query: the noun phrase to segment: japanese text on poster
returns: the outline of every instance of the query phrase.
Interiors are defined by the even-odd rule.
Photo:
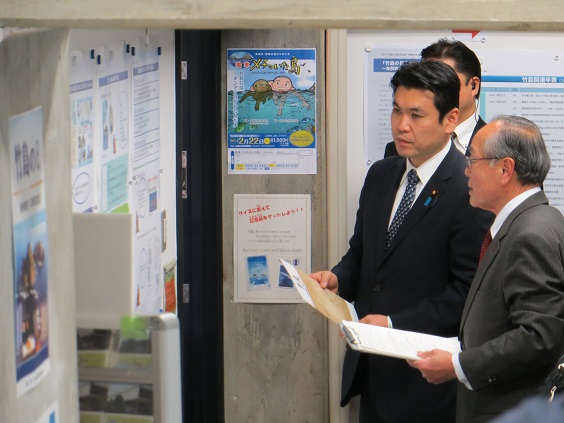
[[[12,199],[14,277],[14,318],[17,395],[19,397],[36,386],[50,371],[49,349],[48,302],[48,258],[47,221],[45,197],[45,186],[43,162],[43,121],[42,108],[38,107],[27,112],[13,116],[9,120],[10,154]]]
[[[235,302],[273,303],[290,303],[301,302],[301,297],[294,287],[292,279],[280,261],[281,258],[309,273],[310,269],[310,196],[285,194],[275,195],[235,194],[234,203],[234,230]]]
[[[136,287],[133,291],[133,302],[136,313],[143,314],[157,313],[163,310],[163,299],[164,293],[161,260],[161,218],[160,195],[160,80],[158,48],[140,38],[132,50],[132,79],[133,87],[132,96],[133,122],[132,169],[131,213],[135,216],[134,263]]]
[[[98,69],[98,82],[100,101],[99,119],[98,123],[101,127],[102,143],[98,147],[101,160],[98,162],[100,187],[100,211],[105,212],[119,211],[124,212],[129,210],[129,191],[128,187],[129,175],[129,148],[130,84],[129,57],[126,52],[124,43],[117,43],[105,47],[101,56],[101,63]]]
[[[70,107],[72,159],[72,177],[73,211],[78,212],[93,211],[95,204],[95,188],[96,190],[94,171],[94,95],[95,67],[92,60],[81,51],[71,52],[71,58],[69,75],[70,79]]]
[[[228,168],[230,174],[315,174],[317,170],[316,135],[316,49],[227,49],[227,96]]]
[[[482,63],[482,81],[479,105],[479,114],[487,122],[499,114],[511,114],[525,117],[537,124],[541,130],[551,158],[551,169],[544,184],[544,189],[552,205],[564,213],[564,150],[561,145],[564,140],[564,128],[561,124],[561,117],[564,110],[564,76],[558,58],[564,56],[564,52],[513,48],[493,49],[481,43],[473,43],[468,46],[476,53]],[[373,48],[365,55],[365,84],[367,92],[364,106],[366,164],[383,158],[385,145],[392,140],[390,124],[390,117],[392,106],[392,93],[388,82],[402,62],[420,60],[420,50],[430,43],[423,40],[410,46],[398,46],[384,45]]]

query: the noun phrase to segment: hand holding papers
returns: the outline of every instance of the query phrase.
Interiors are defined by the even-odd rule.
[[[289,263],[280,259],[293,281],[296,288],[300,295],[304,300],[330,320],[337,324],[344,320],[349,321],[359,321],[353,305],[329,290],[321,288],[318,283],[305,273],[299,270]]]
[[[329,290],[321,288],[318,283],[309,276],[284,260],[280,259],[293,281],[296,288],[303,299],[330,320],[338,324],[345,335],[345,339],[351,348],[360,352],[389,356],[409,360],[418,360],[417,351],[429,351],[435,349],[440,349],[455,353],[460,352],[459,342],[457,338],[446,338],[425,334],[380,327],[359,322],[353,305]]]
[[[457,338],[447,338],[414,332],[386,328],[357,322],[350,322],[344,321],[340,323],[341,329],[345,335],[347,342],[351,348],[361,352],[382,355],[410,360],[417,360],[421,359],[417,355],[417,351],[429,351],[435,349],[439,349],[454,353],[460,352],[460,346]]]

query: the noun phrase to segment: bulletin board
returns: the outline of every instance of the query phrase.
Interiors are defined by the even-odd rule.
[[[561,120],[564,112],[564,35],[555,33],[495,32],[461,30],[419,32],[403,31],[349,31],[347,35],[347,163],[348,229],[352,232],[360,192],[366,172],[372,163],[383,158],[385,145],[392,140],[390,125],[392,98],[389,80],[402,61],[419,59],[420,50],[441,38],[447,38],[462,41],[477,54],[482,66],[482,85],[478,107],[479,113],[486,122],[499,114],[514,114],[528,118],[540,127],[551,157],[552,167],[543,187],[552,205],[564,213],[564,125]]]

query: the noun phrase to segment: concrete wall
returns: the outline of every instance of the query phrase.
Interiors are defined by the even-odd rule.
[[[0,45],[0,294],[3,303],[0,309],[0,423],[27,423],[36,422],[46,409],[59,400],[61,422],[78,422],[75,290],[74,281],[74,264],[72,230],[72,211],[70,189],[71,175],[68,76],[68,30],[48,30],[6,39]],[[51,361],[51,371],[39,385],[18,399],[16,395],[16,377],[14,327],[14,282],[12,238],[10,160],[8,125],[9,117],[29,110],[42,105],[43,111],[44,142],[43,146],[49,258],[48,277],[48,289],[49,353]]]
[[[365,0],[291,0],[280,2],[265,0],[169,0],[164,1],[140,0],[133,2],[126,0],[26,0],[3,0],[0,4],[0,13],[2,25],[19,26],[38,26],[130,28],[170,28],[187,29],[191,28],[210,29],[243,28],[252,29],[295,28],[402,29],[438,29],[453,28],[472,29],[558,31],[564,28],[564,3],[558,0],[478,0],[470,2],[466,0],[387,0],[383,1]]]
[[[311,194],[312,216],[312,269],[326,268],[327,242],[325,143],[325,99],[325,45],[323,31],[285,30],[269,31],[225,31],[222,36],[222,47],[224,58],[222,65],[223,75],[222,86],[225,93],[226,49],[237,47],[271,48],[294,47],[317,49],[317,97],[318,175],[227,175],[227,165],[223,166],[223,238],[224,242],[223,257],[225,397],[225,423],[277,423],[298,422],[323,423],[328,422],[327,319],[305,304],[254,304],[234,303],[233,246],[233,194]],[[227,163],[227,150],[224,142],[222,149],[223,163]],[[225,115],[223,116],[223,133],[226,140]],[[222,110],[226,110],[224,98]]]

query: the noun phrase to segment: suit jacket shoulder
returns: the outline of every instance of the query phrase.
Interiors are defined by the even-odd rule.
[[[392,140],[391,142],[387,143],[385,147],[384,158],[390,157],[393,156],[397,156],[398,154],[395,144]]]

